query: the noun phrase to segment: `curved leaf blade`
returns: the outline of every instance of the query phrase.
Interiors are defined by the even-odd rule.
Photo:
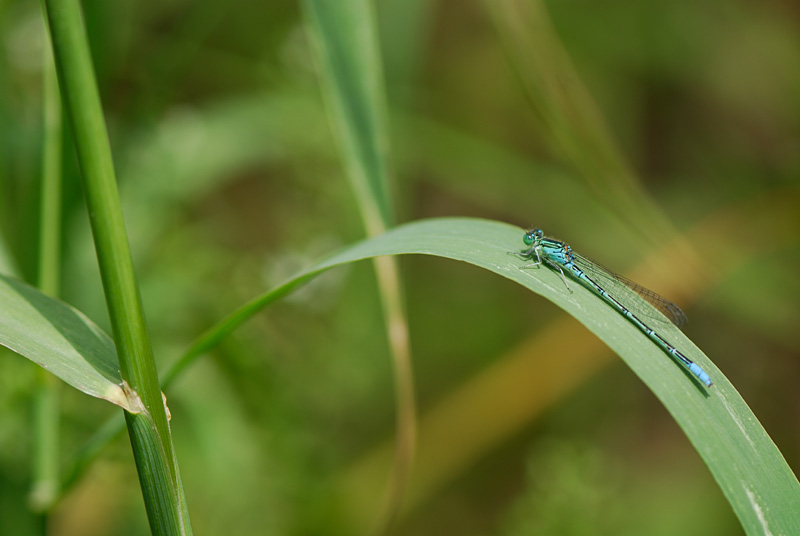
[[[0,344],[35,362],[70,385],[91,396],[107,400],[129,411],[137,413],[128,400],[123,388],[114,344],[110,337],[83,314],[66,304],[42,293],[36,289],[8,276],[0,275]]]
[[[633,325],[585,287],[573,284],[573,293],[567,292],[559,274],[549,269],[519,269],[526,262],[507,253],[521,248],[522,229],[504,223],[464,218],[445,218],[419,221],[397,227],[384,234],[354,244],[293,277],[278,287],[242,306],[198,340],[168,377],[210,348],[260,310],[327,269],[352,262],[385,255],[420,254],[439,256],[470,263],[512,280],[553,302],[583,324],[618,354],[658,397],[686,434],[719,484],[748,534],[800,534],[800,484],[776,446],[733,386],[703,353],[677,327],[666,327],[660,334],[708,372],[715,384],[707,390],[698,385],[685,369],[673,361]],[[553,348],[553,359],[558,359],[558,348]]]

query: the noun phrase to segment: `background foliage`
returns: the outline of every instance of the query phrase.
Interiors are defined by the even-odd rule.
[[[551,35],[539,26],[514,28],[502,9],[476,2],[385,0],[376,3],[393,131],[395,209],[402,221],[431,216],[471,215],[542,227],[587,254],[676,300],[691,317],[686,331],[738,388],[794,469],[800,465],[798,371],[798,228],[800,11],[786,2],[547,2]],[[363,232],[321,101],[316,65],[297,3],[178,1],[157,4],[85,2],[84,8],[109,126],[131,240],[157,359],[169,364],[197,334],[242,302]],[[415,257],[402,260],[420,406],[420,445],[406,512],[395,528],[395,534],[672,534],[685,531],[732,535],[742,530],[707,470],[653,395],[578,324],[510,283],[459,263]],[[371,267],[365,263],[327,274],[255,319],[191,369],[168,390],[176,446],[195,527],[203,533],[349,534],[371,523],[387,472],[394,415],[391,372]],[[41,9],[37,2],[19,0],[0,4],[0,244],[0,266],[16,265],[25,280],[35,281],[41,130]],[[127,440],[118,440],[59,505],[53,517],[53,534],[141,534],[146,523]],[[29,488],[31,364],[0,349],[0,519],[4,533],[29,534],[36,523],[24,504]],[[65,248],[63,298],[109,329],[71,144],[66,139],[63,232]],[[579,94],[582,81],[606,123],[600,146],[561,136],[547,93],[548,73],[562,72],[570,57],[575,77],[560,94]],[[64,389],[63,452],[67,459],[116,408]],[[582,361],[554,372],[527,358],[547,335],[551,359],[575,351]],[[535,393],[509,388],[511,378],[552,374],[549,390]],[[622,163],[604,160],[618,148]]]

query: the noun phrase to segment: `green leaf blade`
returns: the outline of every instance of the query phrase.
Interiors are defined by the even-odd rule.
[[[573,284],[573,293],[566,291],[559,274],[549,269],[519,269],[526,262],[507,253],[522,248],[522,229],[504,223],[464,218],[448,218],[419,221],[397,227],[384,234],[358,243],[334,255],[296,276],[263,297],[262,305],[269,303],[311,276],[338,265],[383,255],[422,254],[450,258],[479,266],[516,282],[556,304],[587,327],[619,355],[656,395],[686,434],[714,476],[748,534],[800,534],[800,484],[778,449],[737,391],[716,366],[676,327],[666,327],[661,334],[711,375],[714,386],[705,390],[688,371],[671,359],[634,325],[585,287]],[[558,360],[558,348],[553,348],[552,359]]]
[[[74,387],[91,396],[107,400],[129,411],[136,411],[129,403],[123,388],[116,356],[115,346],[109,336],[80,312],[62,302],[49,297],[35,289],[10,277],[0,275],[0,303],[4,304],[0,312],[0,344],[33,361]]]

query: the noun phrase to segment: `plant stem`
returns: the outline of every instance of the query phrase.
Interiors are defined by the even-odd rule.
[[[368,236],[383,234],[393,220],[390,197],[389,135],[380,52],[372,3],[367,0],[332,2],[324,0],[305,0],[303,4],[320,60],[322,85],[328,106],[333,130],[339,141],[339,148]],[[374,260],[394,374],[397,415],[395,458],[383,509],[378,515],[373,530],[376,535],[386,532],[400,511],[410,474],[416,447],[416,410],[411,353],[407,323],[403,306],[403,295],[399,272],[395,259],[387,257]]]
[[[61,110],[58,84],[49,39],[45,33],[47,44],[43,53],[43,138],[38,275],[38,287],[45,293],[55,297],[59,295],[60,261],[61,183],[62,131]],[[37,375],[34,416],[35,426],[33,481],[30,497],[32,508],[42,514],[42,524],[46,526],[46,515],[58,496],[59,490],[59,395],[60,383],[57,378],[42,368],[37,368]]]
[[[123,380],[129,385],[132,397],[138,397],[142,405],[142,412],[125,414],[151,530],[155,534],[186,534],[191,532],[185,500],[150,342],[146,327],[118,193],[110,147],[78,0],[44,0],[63,99],[74,137],[98,260]]]

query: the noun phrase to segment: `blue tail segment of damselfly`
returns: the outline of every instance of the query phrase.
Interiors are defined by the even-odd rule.
[[[667,319],[679,327],[686,323],[686,316],[678,306],[655,293],[627,279],[604,268],[598,264],[573,252],[569,244],[550,238],[544,237],[542,230],[534,229],[524,235],[523,240],[528,249],[518,252],[509,252],[524,259],[534,261],[521,268],[538,267],[545,264],[559,272],[567,289],[571,292],[564,270],[591,289],[634,324],[663,350],[673,357],[707,387],[712,387],[712,382],[706,372],[668,342],[645,322],[664,325]],[[641,304],[643,298],[649,305]]]

